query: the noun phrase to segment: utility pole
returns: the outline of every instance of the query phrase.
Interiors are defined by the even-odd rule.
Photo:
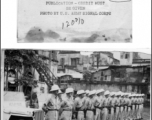
[[[100,53],[97,53],[97,70],[99,67],[99,63]]]

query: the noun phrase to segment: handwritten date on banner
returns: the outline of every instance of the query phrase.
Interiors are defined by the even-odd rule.
[[[62,23],[62,29],[64,29],[66,27],[72,26],[76,24],[81,25],[85,24],[84,23],[84,19],[78,18],[74,18],[76,19],[69,21],[64,22],[66,23]]]

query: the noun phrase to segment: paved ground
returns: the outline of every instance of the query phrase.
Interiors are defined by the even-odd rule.
[[[150,120],[150,107],[146,107],[145,109],[144,107],[143,115],[143,119],[146,120]]]

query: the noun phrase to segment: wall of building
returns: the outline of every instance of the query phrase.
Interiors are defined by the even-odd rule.
[[[92,81],[111,81],[111,71],[112,70],[108,69],[103,71],[102,70],[95,72],[92,77]]]
[[[120,65],[132,65],[133,55],[133,53],[131,52],[120,52]]]
[[[64,61],[65,65],[71,65],[71,58],[81,58],[81,57],[80,53],[75,53],[73,54],[59,54],[58,56],[59,66],[61,62],[61,58],[64,58],[65,62]]]
[[[117,81],[117,82],[121,81],[128,82],[134,82],[132,83],[137,82],[142,82],[143,78],[146,77],[149,79],[151,77],[149,76],[148,75],[143,73],[143,71],[144,73],[143,68],[118,68],[116,69],[112,72],[112,81]]]
[[[65,72],[61,71],[59,71],[57,76],[59,77],[67,75],[69,75],[73,78],[76,78],[81,80],[82,78],[83,80],[83,74],[74,70],[70,69],[65,69]]]
[[[37,90],[38,93],[46,93],[44,94],[48,93],[48,89],[47,85],[43,82],[38,82],[37,85],[38,85]]]
[[[95,81],[109,81],[124,82],[131,82],[135,83],[136,82],[140,82],[140,84],[145,77],[147,77],[145,78],[149,80],[150,79],[150,75],[148,73],[144,73],[144,69],[142,67],[138,68],[128,68],[122,67],[124,68],[113,68],[105,70],[101,70],[94,73],[93,72],[92,79],[90,80]]]

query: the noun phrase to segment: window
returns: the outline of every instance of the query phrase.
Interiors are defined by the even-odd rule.
[[[52,51],[51,54],[51,58],[55,60],[57,60],[57,55],[56,51]]]
[[[103,71],[101,71],[101,76],[103,76]]]
[[[123,52],[122,54],[121,52],[121,59],[128,59],[130,56],[131,55],[127,52]]]
[[[79,64],[79,60],[81,59],[78,58],[71,58],[71,66],[77,66]]]
[[[109,76],[105,75],[104,77],[104,81],[111,81],[111,76]]]
[[[125,59],[128,59],[129,58],[129,54],[126,53],[125,55]]]
[[[62,58],[60,60],[60,65],[63,66],[64,66],[65,62],[65,60],[66,59]]]

